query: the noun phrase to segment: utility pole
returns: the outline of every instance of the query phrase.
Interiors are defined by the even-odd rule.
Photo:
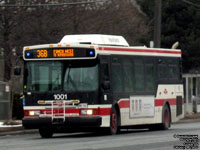
[[[160,48],[161,46],[161,12],[162,0],[155,0],[154,15],[154,38],[153,36],[154,40],[154,47],[156,48]]]
[[[3,81],[4,79],[4,57],[3,54],[4,56],[4,52],[3,48],[0,47],[0,81]]]

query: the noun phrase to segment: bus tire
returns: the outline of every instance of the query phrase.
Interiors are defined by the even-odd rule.
[[[52,128],[46,128],[42,127],[44,128],[39,128],[39,132],[41,137],[44,138],[51,138],[53,136],[53,132]]]
[[[120,130],[119,125],[119,116],[115,107],[113,107],[111,111],[110,120],[109,134],[113,135],[119,133]]]
[[[162,123],[159,128],[162,130],[166,130],[170,128],[171,124],[171,117],[169,107],[168,105],[165,105],[163,109],[162,122]]]

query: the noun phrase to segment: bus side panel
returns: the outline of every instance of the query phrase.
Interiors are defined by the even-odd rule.
[[[122,99],[119,100],[120,111],[121,121],[121,126],[135,125],[154,124],[158,123],[162,123],[162,113],[165,103],[168,102],[170,106],[171,115],[172,119],[171,117],[172,122],[175,122],[183,118],[184,116],[184,108],[183,89],[183,85],[175,84],[177,85],[172,84],[168,85],[167,84],[165,85],[161,84],[163,85],[158,85],[158,89],[157,92],[156,97],[154,100],[154,115],[152,116],[145,115],[141,116],[139,113],[137,118],[137,114],[135,115],[136,117],[131,117],[130,112],[132,108],[130,107],[135,107],[130,104],[130,98]],[[182,111],[177,114],[177,104],[178,99],[177,98],[181,99],[181,101],[182,105],[178,106],[179,108],[180,106]],[[142,111],[144,111],[145,107],[149,104],[142,104]],[[143,101],[142,101],[143,103],[145,102]]]
[[[183,118],[184,116],[184,102],[183,85],[181,84],[161,84],[157,86],[159,87],[158,88],[156,97],[157,101],[156,103],[159,104],[164,105],[164,101],[168,101],[171,109],[171,121],[174,122],[175,122]],[[180,110],[180,112],[177,112],[177,110]],[[179,103],[178,105],[178,101],[180,101]]]
[[[143,103],[142,106],[142,111],[134,114],[135,116],[136,117],[131,116],[131,107],[136,107],[132,105],[130,105],[130,99],[126,98],[128,99],[121,99],[119,102],[120,110],[121,122],[121,126],[139,125],[150,124],[161,123],[162,113],[162,106],[155,107],[151,108],[151,110],[148,108],[150,110],[144,111],[143,108],[148,106],[143,106],[145,105],[149,105],[147,103],[143,105]],[[152,115],[147,114],[147,112],[152,110],[154,111]],[[153,106],[149,106],[150,107],[152,107]]]

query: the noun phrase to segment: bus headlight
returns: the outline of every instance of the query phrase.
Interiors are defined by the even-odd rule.
[[[92,115],[93,114],[93,110],[89,110],[91,109],[87,110],[81,110],[81,114],[84,115]]]
[[[92,115],[93,114],[93,110],[87,110],[87,115]]]
[[[39,116],[40,115],[40,111],[29,111],[29,116]]]

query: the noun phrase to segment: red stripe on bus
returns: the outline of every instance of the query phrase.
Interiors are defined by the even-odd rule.
[[[111,108],[100,108],[99,114],[100,116],[109,115],[111,114]]]
[[[106,115],[110,115],[111,111],[111,108],[89,108],[85,109],[85,110],[93,110],[95,116],[96,115],[104,116]],[[24,116],[29,116],[29,113],[27,112],[32,111],[40,111],[42,115],[43,114],[52,114],[52,113],[51,109],[38,109],[32,110],[32,109],[30,110],[25,110],[23,111],[27,113],[25,113],[26,115]],[[81,110],[84,110],[84,109],[65,109],[65,113],[68,114],[79,114],[81,117]],[[63,113],[63,109],[54,109],[54,114],[59,113]]]
[[[165,101],[168,101],[170,105],[176,105],[176,101],[178,100],[174,99],[166,99],[168,100],[162,99],[155,99],[155,106],[163,106]],[[184,99],[182,99],[182,106],[184,103]]]
[[[155,53],[160,53],[175,54],[180,54],[181,56],[182,52],[181,51],[177,51],[163,50],[152,50],[138,49],[130,49],[116,48],[109,48],[105,47],[107,48],[99,47],[99,50],[112,51],[116,51],[131,52],[140,52]]]
[[[120,100],[119,104],[118,102],[120,108],[129,108],[130,106],[130,100]]]
[[[176,99],[166,99],[168,100],[164,99],[155,99],[155,106],[163,106],[165,101],[168,101],[170,105],[176,105]],[[130,106],[130,100],[120,100],[119,104],[118,102],[120,108],[129,108]],[[184,104],[184,99],[182,99],[182,104]]]
[[[167,100],[163,99],[155,99],[155,106],[163,106],[165,101]],[[176,105],[176,99],[169,99],[166,101],[168,101],[170,105]]]

